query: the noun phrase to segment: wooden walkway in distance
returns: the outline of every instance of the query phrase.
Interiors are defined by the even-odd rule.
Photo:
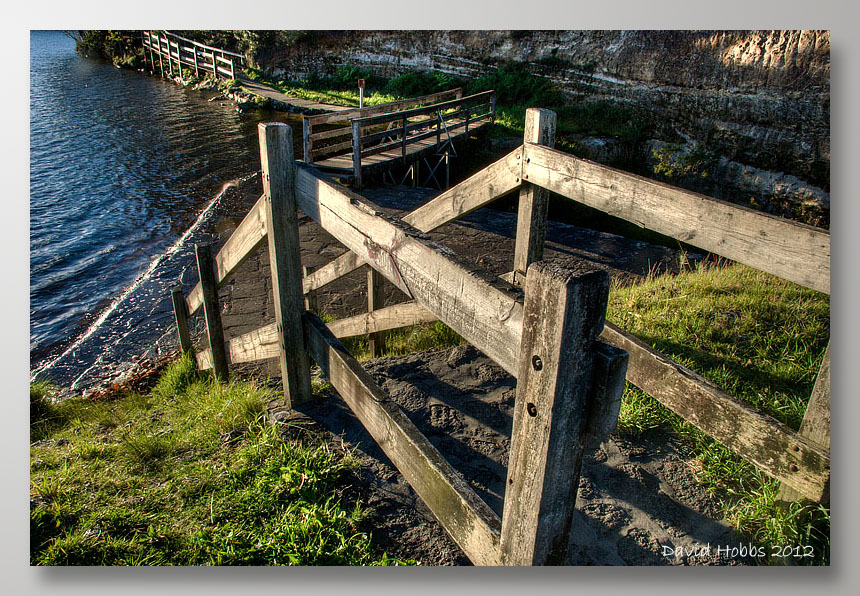
[[[365,171],[372,171],[376,169],[389,167],[393,161],[405,159],[401,148],[393,148],[386,151],[362,158],[361,165]],[[353,170],[353,151],[314,162],[313,165],[327,171],[335,173],[351,174]],[[438,146],[435,137],[419,139],[411,142],[407,136],[406,154],[405,161],[410,162],[437,150]],[[442,134],[443,142],[449,139],[453,141],[461,139],[492,122],[488,121],[479,122],[469,128],[468,133],[465,129],[465,120],[457,119],[448,122],[449,129],[454,128],[453,132],[448,135]]]
[[[330,173],[348,178],[356,189],[361,188],[364,174],[390,170],[397,164],[408,166],[415,181],[418,170],[411,164],[418,164],[420,158],[435,154],[447,163],[453,142],[494,123],[495,114],[495,92],[491,90],[464,97],[459,89],[427,96],[336,114],[306,117],[304,121],[304,161]],[[328,130],[313,132],[313,127],[320,125],[335,126]],[[453,99],[439,100],[447,95],[454,95]],[[429,168],[432,176],[438,164]]]

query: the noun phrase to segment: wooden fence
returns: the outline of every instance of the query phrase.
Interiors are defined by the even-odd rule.
[[[305,116],[303,120],[303,150],[304,162],[309,164],[336,153],[353,148],[352,134],[353,130],[351,120],[379,114],[393,113],[451,99],[458,99],[462,97],[462,88],[454,89],[414,98],[359,108],[328,113],[312,116]],[[327,130],[314,132],[314,128],[327,125]]]
[[[782,483],[784,498],[829,499],[829,347],[799,432],[745,404],[623,330],[604,321],[608,283],[604,273],[576,274],[542,262],[549,191],[821,292],[829,293],[829,233],[583,160],[553,149],[556,115],[548,110],[528,109],[523,145],[399,220],[388,220],[375,206],[307,165],[293,163],[289,126],[260,124],[264,194],[214,258],[198,246],[199,283],[185,299],[179,289],[173,292],[181,348],[191,349],[187,317],[203,306],[210,346],[195,356],[200,368],[211,368],[224,380],[230,363],[280,357],[287,407],[309,397],[308,353],[471,560],[478,564],[535,564],[561,561],[569,534],[582,448],[588,437],[603,437],[617,421],[623,377]],[[518,379],[504,515],[499,519],[464,482],[334,338],[374,332],[440,319]],[[422,236],[518,188],[519,210],[513,270],[501,280],[489,280]],[[217,291],[253,251],[268,240],[277,316],[274,323],[225,342],[218,317]],[[380,309],[370,300],[370,312],[325,325],[304,307],[303,297],[364,265],[370,265],[369,288],[381,275],[412,299],[408,302]],[[327,265],[303,275],[299,260],[296,206],[350,249]]]
[[[236,70],[240,69],[245,60],[243,55],[202,44],[185,38],[166,31],[152,31],[144,30],[141,34],[145,58],[148,50],[150,71],[155,72],[157,55],[157,67],[163,77],[165,73],[165,59],[167,63],[167,73],[171,76],[177,75],[181,78],[183,67],[193,68],[196,77],[200,77],[200,72],[213,74],[216,78],[221,77],[236,79]]]
[[[584,446],[609,433],[618,415],[628,354],[596,340],[604,325],[609,283],[607,272],[586,265],[574,271],[538,261],[529,264],[524,293],[499,280],[488,278],[401,222],[384,217],[376,207],[310,166],[293,161],[291,129],[285,124],[260,124],[264,194],[214,257],[207,246],[196,246],[200,282],[186,299],[178,288],[172,292],[182,350],[192,349],[187,318],[203,308],[209,347],[195,355],[200,369],[212,368],[218,379],[227,381],[229,364],[279,357],[287,408],[310,399],[309,356],[471,560],[482,565],[562,563],[566,555]],[[376,332],[436,319],[444,322],[518,379],[507,490],[502,518],[492,511],[345,349],[336,337]],[[268,243],[275,309],[275,322],[225,342],[220,320],[217,290],[264,241]],[[327,325],[305,308],[303,295],[364,264],[405,293],[411,300]],[[350,250],[345,255],[316,271],[303,273],[300,262],[297,207],[316,221]]]
[[[491,90],[465,97],[461,97],[461,89],[392,104],[385,104],[353,112],[340,112],[304,118],[304,159],[306,163],[313,163],[322,169],[334,172],[351,172],[353,187],[361,189],[363,169],[379,167],[386,168],[396,161],[414,160],[431,151],[437,151],[448,141],[493,122],[495,117],[495,91]],[[349,119],[349,126],[313,133],[313,126],[336,121],[344,122]],[[407,109],[400,109],[417,102],[431,104]],[[438,102],[446,94],[454,94],[456,98]],[[314,146],[322,140],[329,140],[325,146]]]

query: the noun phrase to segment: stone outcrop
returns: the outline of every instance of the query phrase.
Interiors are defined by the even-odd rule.
[[[662,140],[696,141],[731,162],[776,175],[788,175],[829,193],[830,131],[830,37],[828,31],[341,31],[337,32],[309,32],[303,37],[292,32],[288,44],[272,40],[257,57],[259,65],[271,74],[299,78],[312,74],[332,74],[341,65],[363,66],[383,76],[395,76],[414,69],[433,69],[466,78],[478,78],[508,61],[525,62],[533,73],[551,79],[574,101],[612,100],[650,110],[658,123],[657,136]],[[829,197],[816,203],[829,204]]]

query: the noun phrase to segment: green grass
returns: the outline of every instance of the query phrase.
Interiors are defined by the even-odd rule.
[[[47,398],[51,389],[43,385],[31,386],[31,403],[36,403],[31,424],[31,563],[35,565],[378,565],[401,564],[375,548],[362,522],[365,513],[360,503],[344,505],[338,495],[348,470],[358,465],[350,452],[332,448],[318,436],[295,426],[271,425],[265,421],[265,404],[273,397],[270,391],[241,381],[221,386],[195,371],[193,362],[187,355],[169,367],[150,395],[130,394],[108,402],[95,402],[77,398],[53,405]]]
[[[644,283],[611,289],[607,318],[680,363],[691,368],[742,401],[797,429],[802,419],[830,334],[829,297],[742,265],[722,266],[699,265],[679,275],[650,276]],[[795,503],[783,508],[777,500],[779,484],[630,384],[624,394],[618,425],[622,432],[640,433],[653,428],[669,429],[691,445],[695,454],[699,480],[720,499],[726,518],[738,529],[761,544],[813,546],[816,557],[797,561],[803,564],[827,564],[829,560],[829,509],[823,506]]]

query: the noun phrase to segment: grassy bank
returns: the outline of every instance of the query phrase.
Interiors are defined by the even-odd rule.
[[[720,386],[730,394],[794,428],[799,428],[830,334],[830,312],[829,297],[742,265],[722,266],[699,265],[677,276],[655,276],[638,285],[612,288],[607,319],[637,335],[663,353]],[[618,425],[621,432],[640,433],[659,428],[674,433],[690,447],[699,480],[720,500],[726,519],[755,542],[766,545],[813,546],[814,557],[794,560],[799,564],[829,564],[830,511],[827,507],[797,503],[784,508],[778,501],[779,484],[633,386],[627,384]]]
[[[340,498],[350,469],[358,465],[350,453],[329,445],[318,436],[294,424],[269,425],[265,420],[266,402],[274,396],[266,389],[240,382],[221,387],[198,374],[187,356],[170,367],[150,394],[126,394],[113,401],[69,400],[58,405],[46,398],[51,389],[40,384],[31,388],[31,565],[383,565],[397,563],[373,547],[370,534],[362,525],[364,511],[359,503]]]

